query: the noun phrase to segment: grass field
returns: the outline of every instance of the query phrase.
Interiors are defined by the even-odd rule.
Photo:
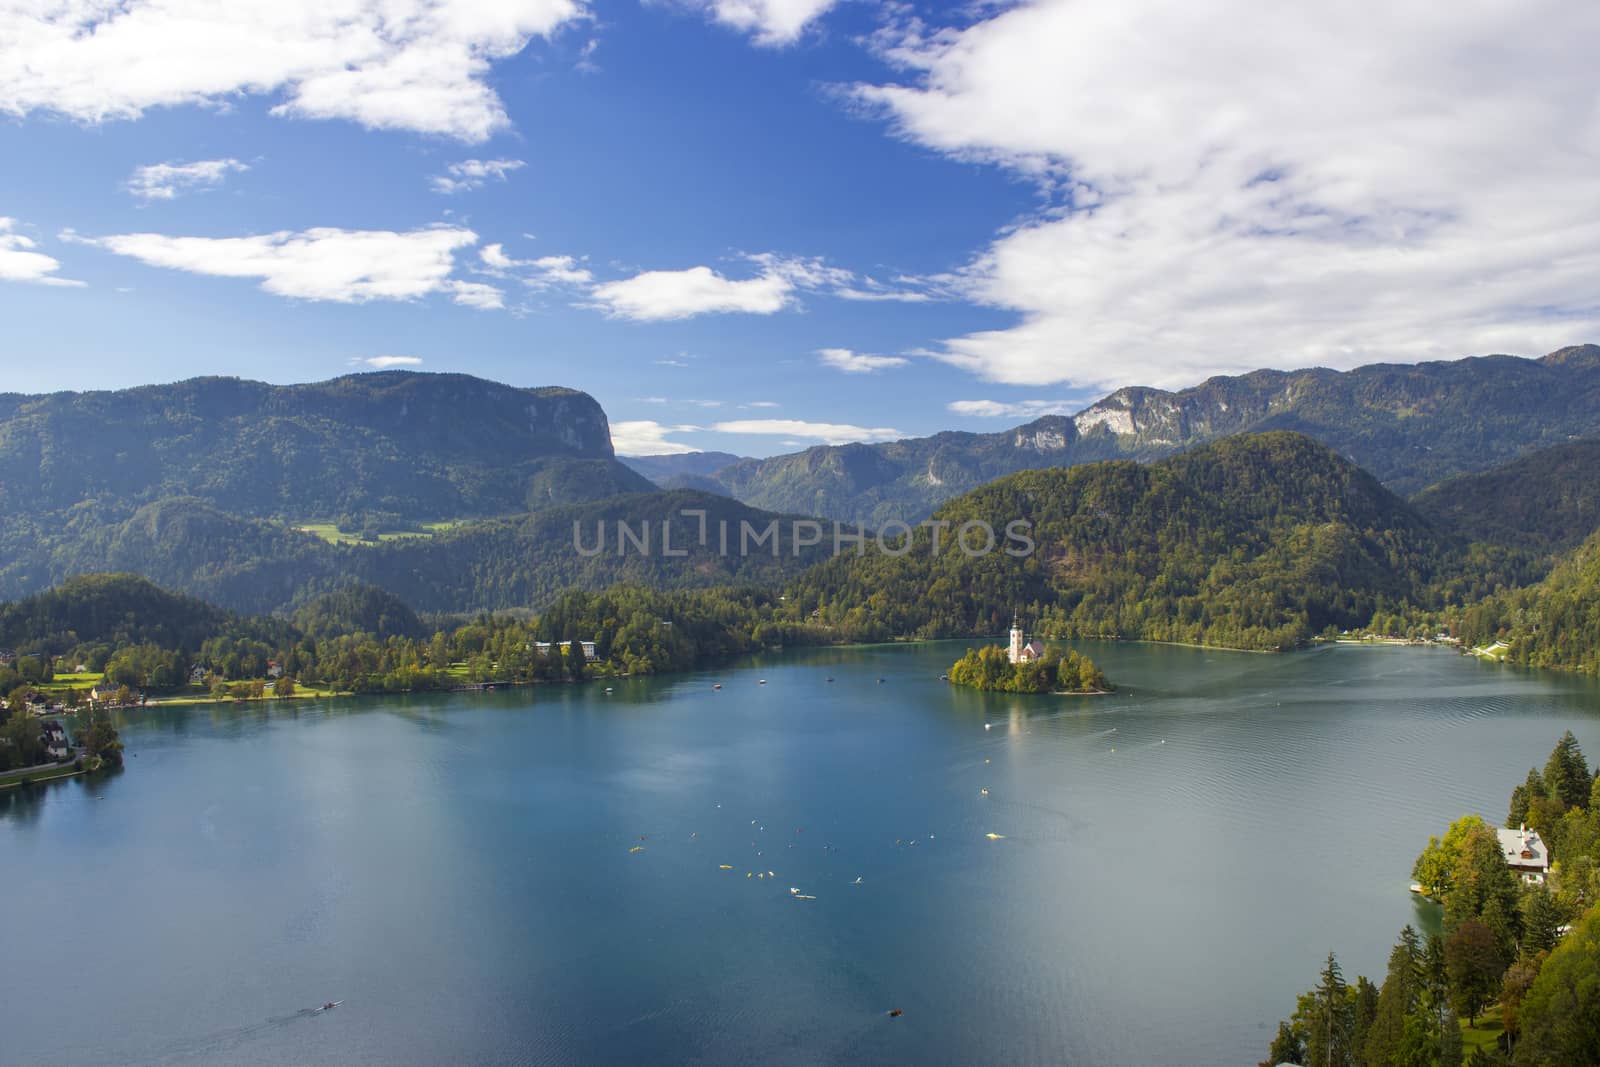
[[[103,679],[103,674],[96,672],[84,672],[80,673],[59,673],[55,674],[53,681],[40,687],[45,692],[64,692],[71,689],[87,691],[100,683]]]
[[[356,535],[342,532],[332,523],[292,523],[294,529],[315,535],[329,544],[371,544]],[[440,530],[448,528],[452,523],[443,522],[424,524],[424,531],[408,531],[380,532],[378,538],[380,542],[431,537]]]
[[[1470,1058],[1475,1049],[1484,1048],[1492,1051],[1504,1031],[1501,1019],[1501,1009],[1497,1004],[1485,1010],[1479,1017],[1475,1027],[1469,1026],[1466,1019],[1460,1019],[1465,1057]]]

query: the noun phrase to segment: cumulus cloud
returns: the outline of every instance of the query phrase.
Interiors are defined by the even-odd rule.
[[[456,249],[474,244],[478,237],[470,230],[439,226],[404,232],[319,228],[298,232],[285,231],[237,238],[178,237],[152,233],[133,233],[95,238],[72,236],[73,240],[160,267],[210,276],[259,279],[262,290],[278,295],[306,300],[360,303],[375,300],[411,300],[436,292],[449,292],[457,302],[476,307],[488,306],[492,287],[450,280]]]
[[[500,100],[485,82],[492,63],[520,53],[531,40],[588,16],[581,0],[231,0],[227,4],[206,0],[16,0],[0,8],[0,111],[19,117],[35,111],[57,112],[85,122],[138,118],[147,108],[190,104],[223,105],[238,94],[279,94],[275,115],[352,120],[370,128],[411,130],[478,142],[509,123]]]
[[[820,441],[827,444],[841,444],[853,442],[873,442],[897,440],[904,436],[900,431],[890,428],[869,428],[854,425],[781,419],[751,419],[717,422],[710,428],[718,433],[757,435],[775,435],[796,439]]]
[[[793,305],[800,291],[834,289],[849,283],[854,276],[848,271],[830,267],[817,258],[793,258],[767,253],[745,257],[761,270],[753,277],[733,280],[704,265],[681,270],[651,270],[626,279],[596,285],[591,292],[596,304],[615,317],[644,321],[676,320],[711,313],[742,313],[770,315]]]
[[[902,357],[861,354],[842,348],[825,348],[817,351],[822,363],[847,373],[862,374],[907,365],[909,361]]]
[[[398,367],[408,367],[421,365],[423,361],[420,357],[400,355],[378,355],[360,360],[360,362],[379,370],[392,369]]]
[[[1600,215],[1592,209],[1600,126],[1592,42],[1600,37],[1600,6],[1555,0],[1451,5],[1383,0],[1312,6],[1245,0],[1225,12],[1172,0],[1034,0],[950,29],[905,22],[878,37],[880,54],[904,73],[899,83],[855,86],[855,100],[887,117],[901,136],[959,159],[988,161],[1036,179],[1051,195],[1051,206],[1003,233],[961,275],[970,298],[1017,313],[1016,325],[948,339],[936,354],[988,380],[1021,384],[1182,384],[1263,364],[1344,366],[1495,351],[1535,353],[1599,335]]]
[[[676,454],[681,454],[701,451],[694,446],[669,439],[668,434],[694,432],[701,428],[691,425],[667,425],[651,420],[630,420],[611,423],[611,434],[613,447],[617,454],[630,456]]]
[[[171,200],[182,194],[215,187],[221,184],[230,172],[241,172],[249,169],[248,165],[236,159],[228,158],[187,163],[161,163],[137,167],[126,183],[129,192],[144,200]]]
[[[837,4],[837,0],[689,0],[686,6],[700,11],[714,22],[750,35],[758,45],[777,47],[794,43],[809,25]]]
[[[977,417],[1001,417],[1033,419],[1047,415],[1075,413],[1083,407],[1082,403],[1060,400],[1040,400],[1005,402],[990,400],[959,400],[948,403],[947,409],[957,415]]]
[[[59,261],[49,255],[36,251],[37,241],[15,231],[16,221],[8,217],[0,217],[0,281],[26,282],[63,287],[83,287],[85,282],[55,276],[61,265]]]
[[[525,161],[509,159],[489,160],[469,159],[448,165],[446,175],[437,175],[430,178],[430,186],[436,192],[448,195],[479,189],[491,179],[505,181],[509,173],[525,166]]]

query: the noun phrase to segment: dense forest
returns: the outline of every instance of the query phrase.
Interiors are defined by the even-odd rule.
[[[1589,438],[1535,451],[1487,472],[1450,478],[1412,497],[1412,504],[1439,527],[1471,541],[1492,544],[1541,555],[1570,551],[1600,529],[1600,438]]]
[[[1461,613],[1459,628],[1463,640],[1472,645],[1487,645],[1498,639],[1510,644],[1503,655],[1507,661],[1527,666],[1551,667],[1600,673],[1600,533],[1596,533],[1537,585],[1486,598]]]
[[[1563,1067],[1600,1062],[1600,832],[1600,778],[1592,773],[1572,733],[1562,736],[1542,772],[1534,768],[1512,794],[1506,827],[1532,826],[1547,845],[1554,865],[1546,882],[1524,883],[1508,866],[1495,830],[1473,815],[1457,820],[1442,837],[1433,838],[1418,858],[1413,875],[1443,909],[1443,935],[1424,938],[1408,925],[1399,935],[1380,986],[1360,977],[1350,986],[1331,952],[1316,987],[1299,998],[1293,1017],[1281,1024],[1262,1067],[1288,1063],[1317,1067],[1496,1067]],[[1477,1031],[1477,1023],[1486,1012],[1496,1015],[1497,1030]],[[1467,1034],[1478,1040],[1469,1059],[1464,1052]]]

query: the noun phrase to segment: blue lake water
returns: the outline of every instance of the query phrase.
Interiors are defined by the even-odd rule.
[[[783,653],[691,675],[494,693],[135,712],[122,722],[129,769],[117,777],[0,795],[0,878],[10,914],[0,960],[0,1063],[860,1063],[971,1064],[1254,1063],[1331,947],[1353,974],[1377,975],[1402,924],[1427,920],[1407,892],[1410,864],[1429,836],[1466,811],[1501,820],[1508,792],[1568,728],[1600,756],[1600,689],[1585,679],[1483,665],[1439,649],[1337,647],[1274,657],[1135,644],[1082,644],[1125,691],[1098,698],[1011,697],[953,689],[937,679],[964,646],[939,643]]]

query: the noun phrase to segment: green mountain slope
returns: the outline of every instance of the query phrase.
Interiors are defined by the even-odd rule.
[[[1136,387],[1120,390],[1072,416],[1051,416],[999,434],[948,433],[878,445],[819,446],[800,453],[735,463],[710,476],[730,494],[754,506],[822,515],[876,526],[892,519],[917,521],[941,502],[1012,471],[1120,458],[1149,460],[1237,433],[1289,428],[1304,433],[1350,458],[1397,492],[1408,495],[1453,475],[1486,470],[1525,452],[1600,432],[1600,346],[1586,345],[1561,350],[1538,360],[1496,356],[1412,365],[1374,365],[1351,370],[1260,371],[1237,377],[1220,377],[1178,392]]]
[[[1457,631],[1468,646],[1486,647],[1498,639],[1510,643],[1504,657],[1511,662],[1530,666],[1559,668],[1600,674],[1600,530],[1560,562],[1539,585],[1488,598],[1465,612]]]
[[[721,496],[679,491],[631,494],[543,510],[519,517],[462,523],[435,535],[365,544],[333,544],[275,521],[233,516],[196,499],[165,500],[146,505],[125,521],[69,528],[52,543],[49,530],[39,530],[43,539],[0,569],[0,596],[20,597],[75,575],[115,571],[141,574],[161,584],[240,612],[264,613],[286,608],[354,581],[379,587],[421,611],[444,612],[540,607],[568,587],[597,589],[628,580],[666,590],[733,584],[780,584],[820,558],[823,545],[792,548],[789,518],[762,512]],[[760,532],[777,520],[782,541],[775,557],[769,540],[745,556],[737,552],[741,522]],[[629,541],[619,555],[617,522],[625,522],[638,539],[648,526],[649,553]],[[604,524],[604,552],[584,557],[573,547],[575,522],[587,549],[600,544],[597,524]],[[733,530],[732,552],[722,556],[715,532],[723,521]],[[699,544],[699,521],[680,512],[705,509],[710,536],[706,545]],[[670,544],[661,544],[662,522],[672,523]]]
[[[880,554],[827,561],[789,585],[789,605],[795,613],[870,636],[914,633],[931,637],[1000,633],[1019,609],[1031,628],[1051,637],[1114,636],[1262,648],[1289,647],[1330,628],[1364,625],[1385,605],[1421,598],[1446,561],[1447,548],[1426,520],[1367,473],[1304,435],[1276,432],[1234,437],[1147,465],[1119,461],[1014,474],[945,504],[934,515],[954,530],[969,521],[984,521],[999,531],[1018,518],[1032,523],[1033,555],[1019,559],[998,551],[974,560],[948,547],[934,555],[930,528],[918,529],[911,552],[898,558]]]
[[[1600,527],[1600,439],[1585,439],[1538,450],[1488,471],[1449,479],[1416,495],[1411,503],[1436,523],[1474,541],[1487,542],[1541,554],[1572,550]]]

